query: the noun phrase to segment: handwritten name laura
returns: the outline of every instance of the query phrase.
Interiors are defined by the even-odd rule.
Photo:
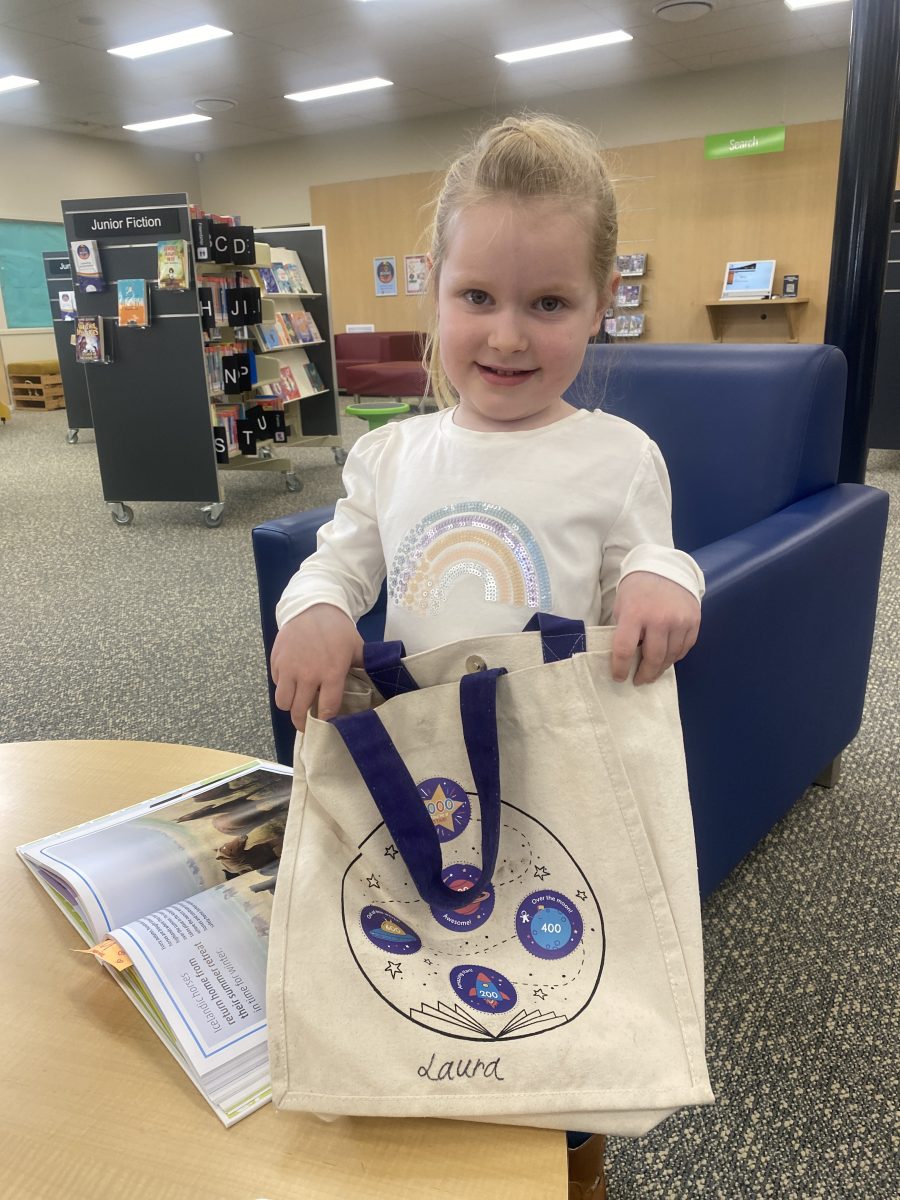
[[[499,1072],[499,1056],[486,1062],[479,1058],[475,1060],[447,1060],[439,1064],[436,1061],[436,1054],[432,1054],[429,1064],[418,1066],[417,1074],[422,1078],[426,1078],[433,1082],[444,1082],[462,1079],[471,1079],[480,1076],[484,1078],[492,1078],[502,1082],[504,1078]]]

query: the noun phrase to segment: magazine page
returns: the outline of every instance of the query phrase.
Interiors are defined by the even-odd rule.
[[[127,953],[148,994],[143,1004],[158,1008],[158,1017],[170,1030],[194,1071],[201,1079],[266,1043],[265,982],[269,927],[278,860],[275,855],[264,869],[245,872],[203,893],[189,897],[111,931],[110,935]],[[272,820],[268,832],[259,831],[258,846],[267,838],[280,855],[283,822]]]
[[[229,773],[20,847],[19,853],[88,942],[97,942],[111,930],[242,875],[268,866],[277,856],[277,836],[286,819],[291,787],[291,769],[275,764],[254,763]]]

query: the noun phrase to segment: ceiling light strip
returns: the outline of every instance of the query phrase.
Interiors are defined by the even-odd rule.
[[[108,53],[133,59],[174,50],[187,46],[233,36],[231,31],[208,25],[203,25],[171,34],[115,48],[108,49]]]
[[[609,33],[544,45],[532,48],[496,54],[496,58],[509,63],[513,63],[619,43],[633,40],[632,35],[623,30],[617,30]]]
[[[0,92],[5,92],[39,85],[39,80],[13,75],[9,75],[4,77],[0,78]]]
[[[124,125],[123,129],[140,132],[148,131],[211,120],[213,118],[197,113],[192,113],[179,116]]]
[[[393,86],[393,82],[378,77],[374,77],[345,84],[289,94],[285,94],[284,98],[295,101],[304,102],[322,99],[384,87]]]

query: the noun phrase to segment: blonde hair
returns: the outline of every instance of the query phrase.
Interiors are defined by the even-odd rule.
[[[509,118],[483,132],[471,149],[456,159],[449,168],[436,201],[430,236],[431,269],[429,284],[432,314],[424,358],[431,388],[439,404],[455,404],[459,397],[443,370],[440,354],[439,324],[436,298],[441,269],[446,257],[453,219],[464,208],[492,198],[559,200],[569,208],[580,208],[588,214],[593,277],[600,297],[607,292],[614,272],[617,237],[616,198],[595,137],[588,130],[552,116],[527,114]]]

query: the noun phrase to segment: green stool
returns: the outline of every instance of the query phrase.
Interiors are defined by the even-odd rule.
[[[382,426],[393,418],[410,412],[410,406],[403,402],[382,401],[376,404],[357,403],[348,405],[344,411],[348,414],[366,420],[369,426],[370,431]]]

